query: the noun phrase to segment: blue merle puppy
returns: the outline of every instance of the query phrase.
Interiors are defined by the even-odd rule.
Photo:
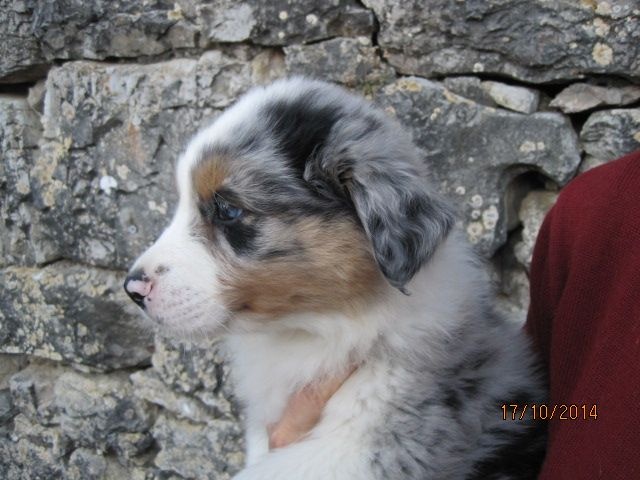
[[[542,402],[546,395],[531,347],[520,329],[493,312],[489,281],[483,267],[456,228],[453,208],[427,183],[418,151],[404,129],[394,120],[363,99],[331,84],[293,77],[253,89],[192,139],[177,165],[178,206],[171,223],[155,243],[135,262],[124,286],[131,297],[166,334],[183,335],[206,333],[223,335],[232,366],[236,390],[246,410],[247,465],[235,480],[534,479],[545,449],[544,425],[530,420],[503,420],[501,404]],[[279,419],[291,395],[318,380],[343,374],[355,365],[357,369],[329,401],[318,424],[299,443],[269,451],[266,427]]]

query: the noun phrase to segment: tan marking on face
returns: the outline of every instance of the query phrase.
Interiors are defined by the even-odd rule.
[[[228,171],[227,167],[228,163],[224,156],[217,155],[212,155],[202,159],[195,167],[192,172],[192,179],[194,190],[200,199],[207,199],[221,187],[228,175]]]
[[[233,267],[228,278],[224,280],[226,302],[232,310],[271,316],[276,316],[296,312],[323,312],[330,311],[355,312],[363,308],[370,299],[378,294],[385,282],[368,248],[368,242],[360,228],[350,219],[327,221],[316,219],[303,219],[289,227],[289,233],[302,247],[301,254],[248,264],[241,267]]]

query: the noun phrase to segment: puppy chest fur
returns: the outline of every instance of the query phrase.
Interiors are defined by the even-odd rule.
[[[237,479],[326,479],[533,478],[543,453],[544,433],[533,421],[503,422],[500,407],[503,403],[535,403],[545,398],[533,354],[521,331],[495,315],[488,304],[488,279],[455,227],[454,209],[427,183],[418,152],[401,126],[365,101],[329,84],[295,77],[250,92],[192,140],[178,163],[176,177],[180,198],[174,218],[160,238],[137,260],[125,285],[129,294],[166,333],[177,335],[199,333],[224,334],[239,395],[247,410],[248,466]],[[353,364],[359,367],[328,404],[320,423],[300,443],[267,452],[266,426],[279,418],[290,394],[311,382],[349,369]]]

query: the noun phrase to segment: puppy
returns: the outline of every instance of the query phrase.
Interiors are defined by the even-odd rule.
[[[544,424],[531,418],[503,420],[502,404],[532,404],[544,400],[544,390],[530,346],[518,327],[497,316],[490,307],[489,282],[481,265],[456,229],[453,208],[426,183],[416,147],[400,125],[359,97],[326,83],[292,77],[249,92],[192,140],[177,164],[178,206],[173,220],[156,242],[135,262],[124,284],[128,294],[163,331],[179,335],[201,332],[224,335],[239,398],[246,409],[247,467],[234,478],[241,480],[509,479],[534,478],[544,451]],[[300,442],[269,452],[266,427],[279,419],[291,394],[320,379],[342,374],[357,365],[357,369],[329,401],[317,426]]]

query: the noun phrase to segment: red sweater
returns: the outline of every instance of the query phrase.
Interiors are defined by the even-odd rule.
[[[531,304],[526,326],[549,369],[550,393],[549,405],[577,405],[580,417],[576,420],[555,418],[549,421],[548,451],[539,478],[544,480],[619,479],[640,479],[640,150],[633,154],[586,172],[575,179],[562,191],[557,202],[545,219],[535,246],[531,271]],[[597,418],[589,418],[593,404],[597,406]],[[582,418],[586,409],[587,419]]]

